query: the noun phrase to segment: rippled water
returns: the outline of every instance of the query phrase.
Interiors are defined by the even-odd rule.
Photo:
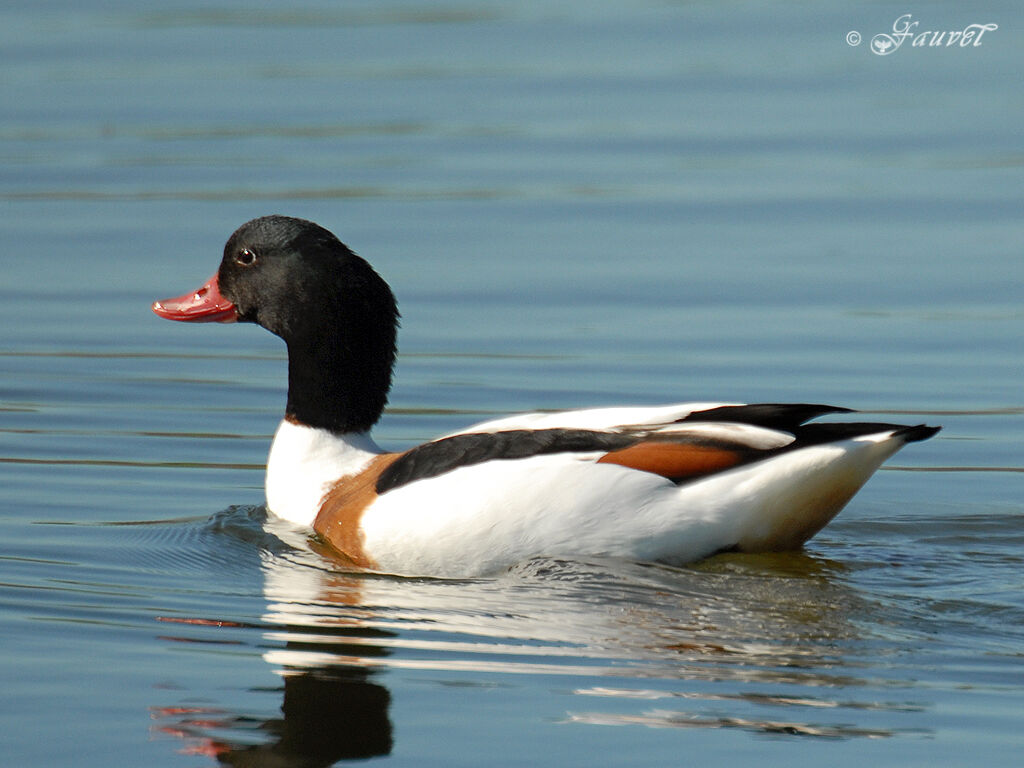
[[[1022,190],[1017,3],[897,5],[885,2],[854,11],[842,3],[395,3],[220,3],[200,7],[177,3],[12,3],[0,11],[0,563],[0,728],[5,765],[325,765],[368,756],[408,765],[732,765],[745,760],[792,765],[1010,765],[1019,759],[1024,688],[1024,468]],[[335,230],[393,284],[404,312],[397,385],[377,438],[397,449],[496,414],[528,409],[700,399],[836,402],[896,421],[943,423],[943,433],[900,454],[803,553],[718,557],[683,569],[608,560],[535,559],[491,578],[452,582],[349,573],[299,533],[267,520],[260,506],[265,453],[283,404],[284,348],[257,327],[186,327],[153,318],[148,302],[196,286],[215,269],[223,240],[242,220],[271,211],[304,216]],[[883,32],[910,9],[926,28],[999,23],[980,48],[902,49],[885,58],[846,44],[847,31]]]

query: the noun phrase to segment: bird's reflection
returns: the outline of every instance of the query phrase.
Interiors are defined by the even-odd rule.
[[[284,683],[281,717],[262,720],[209,708],[165,708],[155,712],[163,732],[183,739],[186,753],[208,755],[221,764],[257,768],[315,768],[332,765],[343,760],[362,759],[389,754],[393,746],[392,726],[389,715],[390,695],[385,687],[375,682],[373,671],[350,666],[326,666],[282,670]],[[335,645],[321,646],[318,652],[346,652],[343,641]],[[251,738],[234,738],[214,734],[239,733]],[[251,733],[259,732],[260,743],[252,743]]]
[[[341,760],[362,759],[389,754],[393,745],[392,726],[389,716],[390,694],[385,687],[373,682],[373,673],[352,666],[301,670],[285,670],[282,718],[264,722],[260,728],[271,738],[267,743],[252,746],[221,744],[216,755],[220,763],[234,766],[308,768],[332,765]]]
[[[411,579],[353,572],[316,547],[304,531],[291,541],[286,530],[277,532],[290,545],[284,549],[259,539],[264,605],[259,621],[234,631],[203,635],[203,642],[261,645],[263,659],[282,679],[280,714],[242,715],[205,708],[163,709],[156,713],[162,731],[183,739],[187,751],[207,755],[223,765],[307,768],[390,754],[394,740],[385,670],[432,669],[443,675],[559,675],[576,697],[566,723],[639,725],[680,729],[709,728],[830,738],[879,737],[894,735],[920,706],[910,701],[879,701],[875,682],[861,675],[862,626],[858,620],[884,609],[846,585],[841,564],[805,555],[725,555],[685,569],[599,559],[536,558],[489,579],[462,581]],[[864,722],[867,712],[887,721],[880,727]]]
[[[204,707],[162,708],[153,712],[162,732],[182,739],[186,753],[207,755],[223,765],[259,768],[318,768],[346,760],[365,759],[389,754],[393,745],[393,729],[389,714],[391,695],[380,682],[373,662],[389,652],[373,641],[391,637],[391,633],[363,625],[357,617],[361,594],[359,578],[325,570],[323,562],[295,562],[293,558],[282,558],[278,552],[263,549],[261,556],[267,610],[260,625],[235,625],[249,634],[257,629],[265,639],[275,641],[264,655],[284,681],[280,717],[263,718]],[[173,623],[225,627],[231,623],[205,619],[173,619]],[[167,636],[169,640],[184,642],[210,642],[184,636]],[[315,556],[307,547],[305,553],[295,550],[299,558]]]

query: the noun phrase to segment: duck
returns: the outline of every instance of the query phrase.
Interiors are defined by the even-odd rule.
[[[309,532],[311,539],[355,569],[413,576],[456,578],[493,574],[538,557],[605,557],[682,566],[724,552],[756,553],[797,550],[838,514],[871,475],[904,445],[934,436],[942,427],[849,420],[850,408],[806,403],[693,402],[654,406],[638,405],[518,414],[486,421],[402,451],[384,451],[371,435],[387,404],[397,352],[398,308],[392,289],[371,265],[325,228],[305,219],[271,214],[244,223],[227,239],[218,271],[196,291],[154,302],[151,309],[161,318],[185,322],[255,323],[281,338],[287,346],[288,372],[285,412],[272,440],[265,475],[266,508],[271,515]]]

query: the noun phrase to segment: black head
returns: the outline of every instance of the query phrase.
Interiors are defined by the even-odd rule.
[[[217,279],[220,293],[236,307],[238,321],[257,323],[286,341],[289,353],[289,391],[287,417],[302,423],[342,432],[368,430],[379,418],[386,403],[394,361],[398,316],[396,303],[390,288],[368,263],[353,252],[327,230],[310,221],[282,216],[266,216],[249,221],[234,232],[226,244]]]
[[[257,323],[288,341],[292,334],[310,330],[308,326],[312,319],[330,312],[329,308],[341,303],[345,297],[358,299],[367,290],[390,297],[390,291],[368,263],[354,254],[329,231],[312,222],[284,216],[266,216],[249,221],[237,229],[227,241],[218,273],[218,283],[221,294],[236,306],[239,321]]]

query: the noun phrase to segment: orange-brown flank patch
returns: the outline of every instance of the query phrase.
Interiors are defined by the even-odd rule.
[[[626,448],[608,453],[599,459],[597,463],[610,463],[660,475],[675,481],[691,479],[716,472],[737,465],[744,458],[739,451],[711,446],[657,441],[639,443]]]
[[[379,475],[402,454],[397,452],[376,456],[364,471],[353,477],[342,478],[325,495],[313,527],[330,545],[360,567],[375,568],[376,564],[364,551],[360,522],[364,512],[377,497],[375,486]]]

